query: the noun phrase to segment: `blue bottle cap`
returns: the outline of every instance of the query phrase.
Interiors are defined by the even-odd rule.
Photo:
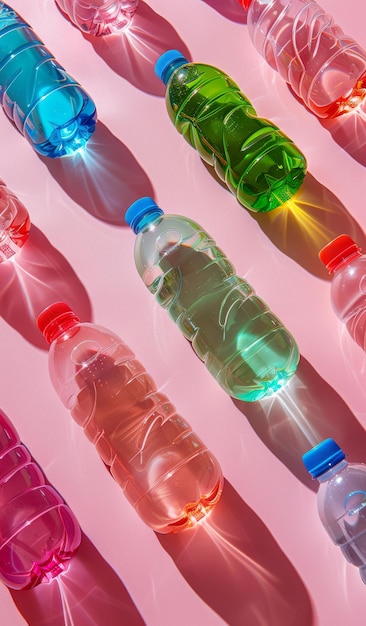
[[[139,233],[142,228],[158,216],[164,214],[163,210],[159,207],[152,198],[147,196],[148,197],[142,197],[130,205],[125,214],[125,220],[135,233]]]
[[[171,72],[177,67],[185,64],[189,62],[180,51],[172,49],[165,52],[157,59],[154,70],[158,78],[162,80],[165,84],[168,82]]]
[[[302,459],[306,468],[314,479],[325,472],[345,458],[345,454],[335,441],[330,438],[323,441],[303,455]]]

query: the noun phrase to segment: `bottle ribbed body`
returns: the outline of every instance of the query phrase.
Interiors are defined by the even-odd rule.
[[[81,538],[80,528],[72,512],[54,488],[48,484],[40,467],[35,463],[26,447],[20,442],[18,434],[7,416],[0,409],[0,578],[4,584],[13,589],[25,589],[50,580],[63,571],[68,561],[80,544]]]
[[[217,68],[199,63],[187,63],[174,71],[167,84],[166,101],[168,113],[176,128],[199,153],[202,159],[209,163],[242,205],[253,211],[266,211],[276,208],[292,197],[301,184],[306,172],[306,160],[295,144],[272,123],[258,117],[252,105],[233,80]]]
[[[348,262],[346,261],[337,268],[332,276],[331,287],[331,301],[333,309],[340,320],[346,325],[347,329],[352,337],[362,349],[366,350],[366,256],[362,255],[355,258]]]
[[[136,11],[140,0],[55,0],[60,8],[81,31],[96,36],[102,36],[119,32],[130,25],[132,18]]]
[[[123,490],[126,497],[146,524],[156,531],[162,533],[173,533],[190,527],[207,514],[219,499],[222,490],[223,478],[218,462],[165,395],[158,391],[153,380],[128,347],[115,335],[106,329],[92,324],[76,324],[51,343],[49,357],[50,376],[57,393],[92,443],[113,477]]]
[[[7,260],[17,253],[28,238],[30,227],[30,220],[28,212],[25,207],[11,190],[10,190],[0,178],[0,263]]]
[[[0,101],[6,114],[31,144],[36,151],[45,156],[53,158],[72,154],[87,142],[95,129],[96,119],[96,108],[91,98],[75,80],[61,66],[29,25],[11,7],[0,1]]]
[[[241,400],[254,401],[271,394],[284,385],[297,369],[299,354],[295,340],[246,280],[237,276],[231,263],[208,234],[198,224],[184,217],[165,214],[157,218],[137,235],[135,249],[135,260],[137,269],[145,284],[161,306],[165,308],[211,373],[228,394]]]
[[[364,98],[366,91],[366,53],[355,40],[345,34],[329,15],[314,0],[253,0],[249,8],[247,21],[249,33],[256,48],[271,66],[276,70],[311,111],[320,117],[330,117],[351,110]]]
[[[343,554],[348,561],[359,568],[362,580],[366,584],[366,466],[361,464],[348,463],[344,461],[319,477],[320,483],[318,494],[318,509],[321,522],[334,543],[339,546]]]

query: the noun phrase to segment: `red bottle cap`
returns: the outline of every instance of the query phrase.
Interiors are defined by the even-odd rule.
[[[251,4],[252,2],[252,0],[238,0],[239,2],[243,7],[243,8],[247,10]]]
[[[67,330],[68,327],[72,327],[79,319],[68,305],[63,302],[57,302],[52,304],[43,310],[38,317],[37,322],[38,327],[48,342],[53,341],[54,331],[57,329]]]
[[[330,274],[333,273],[337,266],[350,256],[359,255],[361,254],[361,248],[347,235],[344,234],[337,237],[320,250],[319,255],[320,260],[328,270]]]

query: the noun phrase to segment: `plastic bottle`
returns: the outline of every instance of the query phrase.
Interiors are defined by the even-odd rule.
[[[96,36],[102,36],[119,32],[129,26],[136,11],[140,0],[56,0],[57,4],[60,8],[81,31]]]
[[[293,196],[303,181],[306,171],[306,160],[294,143],[269,121],[259,118],[250,102],[231,78],[215,67],[199,63],[190,63],[179,51],[169,50],[159,57],[155,66],[155,72],[166,86],[166,104],[169,116],[178,131],[199,153],[202,159],[214,167],[216,173],[243,206],[255,212],[265,212],[280,206]]]
[[[72,154],[86,144],[95,129],[96,121],[96,110],[94,102],[82,88],[58,63],[29,25],[7,4],[0,2],[0,101],[7,115],[36,151],[45,156],[53,158]]]
[[[39,466],[35,463],[26,447],[21,443],[17,432],[5,413],[0,408],[0,579],[7,586],[13,589],[26,589],[51,580],[67,568],[67,563],[79,546],[81,539],[81,530],[74,515],[58,493],[47,481]]]
[[[256,48],[272,68],[276,70],[308,108],[320,118],[333,117],[353,110],[363,99],[366,93],[366,52],[350,37],[345,35],[341,29],[325,11],[313,0],[238,0],[247,11],[247,22],[249,34]]]
[[[146,524],[159,533],[173,533],[192,526],[207,514],[220,498],[223,480],[219,464],[165,395],[158,391],[153,380],[122,340],[108,329],[89,323],[82,323],[65,303],[55,303],[43,311],[38,318],[38,325],[47,341],[51,344],[49,354],[49,368],[51,380],[60,398],[76,422],[81,425],[115,480],[120,485],[129,501]]]
[[[140,198],[128,208],[125,219],[137,235],[135,247],[135,262],[139,274],[160,305],[166,309],[183,334],[192,344],[193,349],[225,391],[235,398],[246,401],[255,401],[272,394],[284,385],[297,369],[299,353],[294,339],[245,280],[235,275],[233,266],[208,234],[198,224],[187,218],[176,215],[165,215],[152,198]]]
[[[366,581],[366,465],[362,464],[348,463],[345,459],[345,454],[333,439],[326,439],[303,455],[303,461],[311,476],[318,479],[320,485],[317,497],[318,510],[321,522],[334,543],[339,546],[347,561],[358,567],[364,584]]]
[[[338,317],[345,325],[353,339],[365,350],[366,346],[366,257],[356,243],[347,235],[340,235],[325,246],[319,253],[320,259],[332,276],[331,287],[331,303],[334,311]]]
[[[0,264],[10,258],[18,252],[28,238],[30,227],[30,220],[28,212],[24,205],[20,201],[11,190],[7,188],[4,182],[0,178]]]

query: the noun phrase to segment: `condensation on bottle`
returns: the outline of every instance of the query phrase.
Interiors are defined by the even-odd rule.
[[[269,121],[258,117],[253,106],[234,81],[222,71],[212,66],[199,63],[190,63],[179,51],[169,50],[159,57],[155,66],[155,72],[166,86],[166,105],[169,116],[178,131],[199,154],[202,159],[214,168],[216,173],[243,206],[255,212],[266,212],[282,205],[293,196],[302,183],[306,173],[306,161],[304,156],[291,140]]]
[[[96,128],[96,108],[94,102],[75,79],[71,77],[57,61],[28,23],[7,4],[0,2],[0,101],[4,111],[36,151],[46,157],[55,158],[73,154],[85,146]]]
[[[11,190],[7,187],[2,179],[0,179],[0,264],[13,257],[20,249],[26,241],[28,237],[31,225],[28,211],[23,204]]]
[[[17,431],[5,413],[0,408],[0,580],[8,587],[14,589],[28,589],[42,583],[47,583],[66,570],[70,559],[81,544],[81,531],[75,516],[56,490],[48,483],[39,465],[35,463],[28,450],[20,441]]]
[[[271,395],[285,385],[295,372],[299,361],[299,352],[295,340],[247,281],[236,275],[233,266],[208,233],[197,223],[183,216],[163,214],[152,198],[145,197],[138,200],[128,208],[125,219],[137,235],[135,245],[135,261],[138,272],[144,283],[160,305],[165,308],[182,333],[191,343],[194,350],[223,389],[234,398],[246,401],[255,401]]]
[[[55,0],[58,6],[81,31],[94,36],[103,36],[120,32],[127,28],[131,25],[133,17],[138,7],[139,0]]]
[[[89,323],[82,323],[65,302],[51,305],[41,313],[38,319],[38,326],[49,343],[49,369],[51,381],[62,402],[69,410],[73,418],[82,428],[128,500],[145,523],[156,532],[165,534],[178,532],[192,527],[205,518],[220,498],[223,485],[222,472],[216,459],[177,411],[166,395],[158,391],[154,381],[124,342],[109,329]]]
[[[345,34],[329,15],[314,0],[238,0],[248,10],[247,19],[248,31],[256,48],[272,68],[278,71],[281,76],[291,87],[294,92],[314,114],[321,118],[333,117],[354,110],[364,99],[366,92],[366,52],[355,40]]]
[[[362,254],[362,250],[348,235],[342,234],[331,241],[319,251],[319,256],[321,261],[328,270],[332,278],[330,295],[331,305],[336,315],[345,325],[352,338],[362,349],[366,351],[366,255]]]
[[[347,462],[343,451],[333,439],[329,438],[321,442],[303,455],[303,462],[312,477],[320,482],[317,498],[318,513],[323,526],[335,545],[339,547],[347,561],[359,568],[359,572],[363,582],[366,583],[366,464]]]

